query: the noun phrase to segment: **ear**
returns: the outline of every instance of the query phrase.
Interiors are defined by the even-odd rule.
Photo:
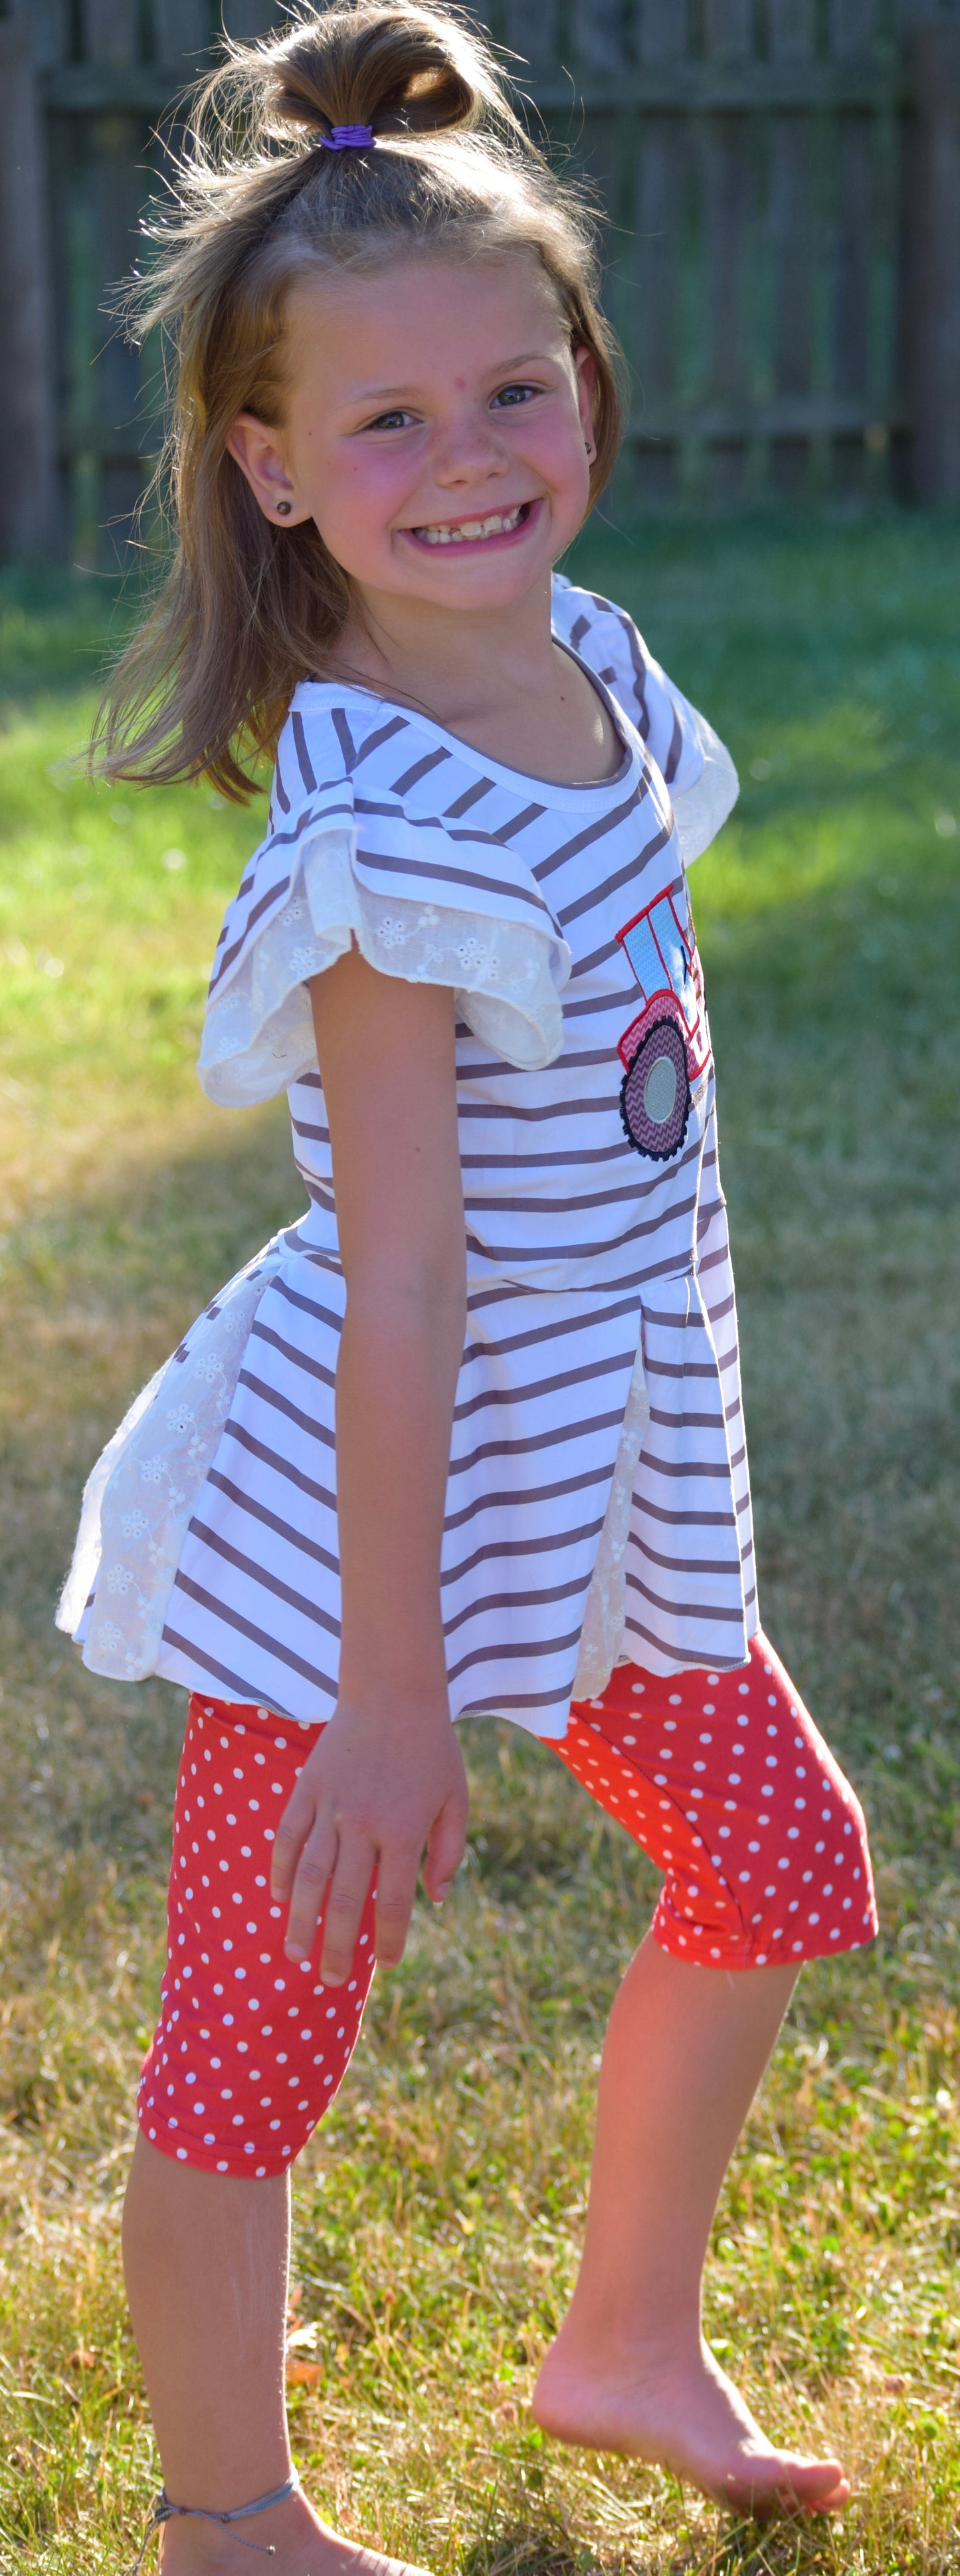
[[[597,382],[597,363],[593,351],[582,343],[573,353],[577,379],[578,405],[581,425],[592,461],[596,451],[594,428],[594,404]]]
[[[265,516],[274,524],[292,525],[304,520],[311,514],[298,500],[294,486],[289,476],[277,431],[250,412],[237,414],[225,444],[248,481]]]

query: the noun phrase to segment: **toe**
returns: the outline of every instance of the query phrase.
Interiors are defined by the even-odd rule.
[[[726,2501],[734,2509],[748,2514],[761,2521],[777,2515],[838,2513],[849,2501],[850,2487],[839,2462],[787,2461],[772,2458],[764,2462],[748,2463],[725,2479]]]

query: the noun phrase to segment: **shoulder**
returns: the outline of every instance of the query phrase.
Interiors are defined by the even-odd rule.
[[[576,586],[561,576],[554,576],[553,628],[601,679],[636,728],[672,793],[679,794],[699,772],[696,737],[688,704],[652,654],[629,613],[602,595]]]
[[[669,789],[676,810],[679,844],[686,865],[707,847],[734,805],[740,787],[733,761],[709,722],[673,682],[648,647],[629,613],[602,595],[579,587],[555,574],[553,589],[553,629],[603,682],[636,729]]]

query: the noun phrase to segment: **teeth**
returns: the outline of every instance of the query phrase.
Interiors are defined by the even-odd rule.
[[[465,540],[477,540],[501,533],[511,532],[518,525],[523,504],[509,512],[490,515],[485,518],[461,522],[445,526],[435,525],[418,528],[415,533],[431,545],[447,545]]]

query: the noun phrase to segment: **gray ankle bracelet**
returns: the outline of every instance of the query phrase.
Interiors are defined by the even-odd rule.
[[[129,2576],[138,2576],[150,2540],[155,2532],[171,2519],[186,2516],[207,2519],[221,2526],[229,2526],[242,2519],[254,2516],[284,2501],[299,2489],[298,2471],[293,2470],[283,2484],[267,2494],[244,2506],[220,2512],[209,2509],[188,2507],[172,2503],[164,2486],[157,2497],[138,2557]],[[262,2555],[276,2555],[275,2544],[257,2544],[238,2534],[238,2542]]]

